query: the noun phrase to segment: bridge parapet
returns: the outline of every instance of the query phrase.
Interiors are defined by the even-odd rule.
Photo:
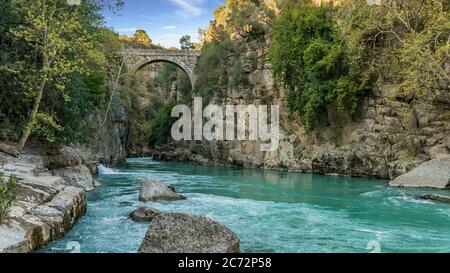
[[[198,51],[182,50],[176,50],[156,49],[122,49],[121,51],[120,49],[120,54],[125,55],[152,55],[173,56],[193,56],[198,57],[202,54]]]

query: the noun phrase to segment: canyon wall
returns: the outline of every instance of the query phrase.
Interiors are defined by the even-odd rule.
[[[97,162],[105,160],[109,164],[119,163],[124,162],[127,156],[127,151],[129,143],[130,125],[128,115],[127,115],[125,103],[119,98],[117,93],[112,102],[111,109],[105,124],[103,126],[103,118],[104,114],[95,113],[91,115],[90,119],[96,128],[99,128],[96,138],[84,149],[88,158],[92,161]]]
[[[192,141],[172,142],[156,147],[151,153],[155,159],[194,162],[205,164],[222,165],[261,169],[277,169],[300,172],[309,172],[350,176],[382,178],[394,178],[410,170],[425,161],[438,158],[450,158],[450,99],[448,90],[444,90],[431,101],[407,102],[395,96],[389,85],[380,85],[361,100],[357,113],[352,116],[344,112],[339,112],[333,103],[328,106],[326,119],[310,134],[306,133],[297,115],[288,111],[285,107],[285,91],[272,77],[271,66],[267,59],[267,51],[270,46],[270,38],[268,34],[264,42],[251,45],[253,52],[242,54],[257,54],[257,63],[244,63],[243,67],[253,87],[249,89],[230,89],[225,100],[212,99],[215,103],[228,104],[280,104],[281,112],[280,122],[281,126],[279,151],[271,152],[261,152],[259,141],[217,141],[213,142],[201,141]]]

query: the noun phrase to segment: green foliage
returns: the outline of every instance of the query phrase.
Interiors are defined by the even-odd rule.
[[[195,74],[198,75],[197,82],[197,91],[203,99],[204,101],[208,101],[217,93],[224,92],[223,88],[225,80],[226,70],[226,57],[230,52],[230,44],[225,42],[218,43],[220,42],[214,42],[204,45],[201,56],[198,61],[197,65],[195,69]]]
[[[342,137],[343,132],[343,128],[335,125],[332,125],[331,128],[333,131],[332,140],[335,145],[339,145],[339,143]]]
[[[249,84],[247,76],[242,67],[243,67],[243,60],[240,58],[230,58],[230,59],[227,66],[228,66],[227,73],[229,77],[228,80],[228,87],[231,88],[236,88],[241,86],[245,87]]]
[[[185,35],[181,37],[180,41],[180,45],[182,50],[192,50],[194,49],[194,45],[191,41],[191,36],[187,35]]]
[[[0,83],[0,140],[17,141],[31,124],[33,128],[31,136],[39,140],[61,143],[86,142],[95,130],[87,120],[88,115],[103,106],[107,92],[105,81],[108,70],[104,64],[118,60],[116,52],[120,45],[117,34],[102,26],[101,8],[105,5],[115,9],[124,3],[116,0],[106,1],[86,0],[79,6],[69,6],[65,0],[38,1],[26,0],[5,0],[0,2]],[[38,105],[36,112],[33,106],[37,101]],[[40,92],[43,100],[38,100]]]
[[[412,161],[417,158],[417,157],[421,152],[421,144],[415,141],[411,138],[406,138],[400,143],[399,152],[399,157],[403,159],[402,160],[411,162]]]
[[[161,66],[161,70],[157,77],[152,81],[150,89],[153,89],[157,87],[161,88],[164,93],[170,93],[172,88],[172,84],[175,83],[177,87],[177,91],[184,97],[177,100],[188,103],[191,100],[192,88],[191,82],[189,76],[180,68],[174,64],[170,63],[163,63]]]
[[[44,76],[48,80],[53,82],[55,87],[64,92],[66,76],[71,73],[76,72],[82,72],[86,73],[92,71],[96,67],[87,65],[88,63],[95,64],[104,64],[105,60],[104,56],[98,48],[98,43],[97,28],[101,25],[100,6],[94,1],[82,1],[80,7],[75,9],[68,5],[66,0],[41,1],[27,0],[12,0],[12,6],[21,16],[23,23],[14,27],[11,31],[15,38],[33,45],[31,54],[35,54],[43,59],[42,62],[32,63],[33,67],[27,67],[28,71],[33,70],[37,73],[36,81],[33,84],[37,85]],[[37,88],[37,86],[32,86],[31,92]],[[44,59],[48,59],[47,63]]]
[[[14,197],[13,192],[17,184],[17,180],[15,176],[10,176],[7,182],[6,180],[5,182],[4,175],[1,171],[0,173],[0,223],[7,217],[11,207],[14,200]]]
[[[153,93],[156,92],[156,86],[154,81],[153,80],[149,80],[148,82],[147,80],[146,87],[147,85],[147,90],[149,93]]]
[[[26,61],[29,58],[30,46],[15,38],[11,30],[14,26],[13,22],[20,22],[20,15],[13,7],[12,0],[5,0],[0,2],[0,91],[0,139],[11,139],[15,140],[21,135],[21,124],[26,120],[29,109],[28,106],[30,99],[24,91],[22,81],[25,80],[24,77],[20,78],[21,73],[19,64]]]
[[[338,18],[343,39],[346,43],[355,60],[363,69],[362,77],[364,81],[376,79],[379,85],[390,85],[393,92],[389,95],[396,97],[403,97],[406,101],[419,100],[427,100],[434,99],[438,89],[446,90],[450,82],[450,77],[444,66],[449,61],[450,44],[447,39],[450,35],[450,12],[448,0],[414,0],[404,1],[384,0],[377,6],[368,6],[365,0],[345,0],[338,8]]]
[[[150,120],[145,119],[149,113],[142,109],[142,105],[137,97],[134,97],[133,102],[133,107],[137,112],[131,117],[130,126],[130,143],[132,147],[143,146],[147,143],[151,135],[151,124]]]
[[[139,29],[137,29],[132,39],[137,44],[145,48],[150,48],[152,44],[152,41],[148,35],[145,30]]]
[[[288,89],[287,104],[291,110],[298,112],[305,127],[309,133],[313,130],[316,123],[326,111],[326,104],[336,103],[341,111],[347,109],[354,113],[358,104],[358,99],[364,92],[364,88],[359,79],[359,72],[358,67],[353,65],[349,59],[346,46],[339,38],[336,24],[333,19],[333,5],[317,5],[301,3],[284,10],[274,22],[273,37],[273,44],[269,53],[269,58],[272,64],[274,76],[282,82]]]
[[[177,99],[181,102],[187,103],[188,105],[191,101],[192,95],[192,85],[189,77],[185,72],[180,69],[178,69],[176,79],[177,77],[176,85],[177,83],[177,88],[178,92],[184,97]]]
[[[211,24],[205,34],[205,42],[222,41],[232,38],[238,37],[242,38],[247,42],[262,38],[270,29],[270,22],[275,16],[274,6],[270,4],[270,1],[250,0],[227,0],[224,6],[220,6],[215,12],[215,19]]]
[[[108,93],[103,75],[99,73],[93,73],[89,75],[73,75],[67,85],[65,94],[67,97],[58,92],[47,92],[46,104],[42,108],[48,113],[55,113],[50,117],[55,117],[56,124],[40,123],[35,129],[34,136],[39,139],[56,142],[62,144],[87,143],[94,137],[95,129],[88,119],[88,116],[105,104],[106,98]]]
[[[249,40],[253,40],[262,37],[267,30],[265,22],[260,18],[270,17],[269,18],[274,16],[270,9],[266,7],[263,1],[243,0],[228,0],[226,5],[229,15],[228,23],[235,33],[242,35]]]
[[[239,54],[244,51],[240,45],[230,40],[225,40],[220,42],[214,41],[205,44],[202,49],[202,54],[195,69],[195,72],[197,76],[196,86],[196,90],[202,97],[205,101],[209,101],[214,98],[220,99],[226,96],[228,88],[249,87],[249,81],[242,67],[243,59]]]
[[[148,49],[152,49],[159,48],[161,47],[152,44],[153,41],[151,39],[145,30],[141,29],[137,29],[134,34],[130,37],[126,35],[121,35],[119,38],[120,44],[126,48],[133,48]]]
[[[176,81],[177,79],[177,66],[174,65],[170,63],[163,63],[161,66],[161,70],[157,77],[154,79],[154,83],[159,86],[165,91],[170,92],[172,85],[172,83]]]
[[[149,140],[149,146],[152,147],[156,145],[163,144],[167,142],[170,136],[172,124],[178,119],[171,117],[171,112],[173,108],[177,104],[175,101],[164,106],[157,114],[152,122],[151,131],[151,136]]]

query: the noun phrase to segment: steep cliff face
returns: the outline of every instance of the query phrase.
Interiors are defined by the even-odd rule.
[[[329,105],[326,120],[308,136],[296,114],[291,114],[284,106],[284,90],[273,79],[270,64],[267,59],[267,51],[270,45],[270,37],[266,37],[265,42],[252,45],[258,56],[256,63],[244,63],[243,65],[253,88],[244,90],[229,90],[224,104],[272,104],[280,105],[280,146],[276,152],[260,152],[260,141],[208,142],[172,142],[167,145],[157,147],[153,152],[155,159],[190,161],[206,164],[212,164],[238,166],[249,168],[280,169],[292,171],[380,178],[393,178],[403,174],[424,161],[437,158],[450,158],[450,102],[445,95],[449,92],[443,92],[438,101],[426,101],[419,103],[408,103],[392,97],[388,86],[379,87],[361,101],[357,114],[353,116],[337,111],[336,105]]]
[[[111,109],[105,124],[103,126],[103,116],[98,113],[91,114],[91,121],[98,130],[97,137],[84,150],[90,160],[97,162],[104,159],[110,164],[123,162],[127,156],[127,148],[129,144],[129,120],[125,108],[125,103],[118,98],[114,98]]]

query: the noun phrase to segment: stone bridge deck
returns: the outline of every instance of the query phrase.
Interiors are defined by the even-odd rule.
[[[201,55],[199,51],[181,50],[177,50],[157,49],[124,49],[119,52],[123,55],[132,55],[159,56],[181,56],[198,57]]]
[[[123,49],[118,52],[125,58],[125,63],[130,72],[133,73],[137,71],[141,68],[149,64],[157,62],[167,62],[172,63],[176,65],[186,72],[190,79],[193,87],[195,83],[194,69],[200,55],[200,51],[177,50],[155,49]]]

